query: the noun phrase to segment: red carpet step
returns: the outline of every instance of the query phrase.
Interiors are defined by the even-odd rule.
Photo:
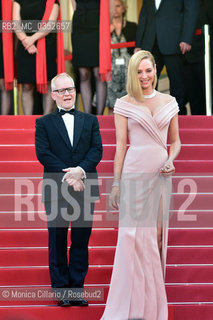
[[[25,171],[24,175],[16,173],[11,175],[3,173],[0,174],[0,194],[20,194],[20,187],[25,188],[21,190],[23,194],[29,192],[29,190],[31,194],[41,194],[42,177],[42,173],[38,173],[33,176],[29,172],[28,175]],[[213,175],[208,173],[203,175],[191,176],[192,175],[178,173],[176,172],[172,178],[173,182],[173,193],[179,193],[180,188],[184,183],[184,193],[195,192],[194,187],[198,193],[211,193],[213,184]],[[112,181],[112,176],[108,176],[101,178],[100,176],[99,181],[101,193],[110,193],[111,189]]]
[[[16,267],[33,266],[48,266],[48,252],[47,248],[27,248],[23,249],[0,249],[0,263],[1,267],[11,267],[18,266]],[[213,264],[213,247],[202,247],[198,248],[182,247],[168,247],[168,256],[167,263],[168,265],[183,264]],[[115,246],[111,247],[106,247],[98,248],[90,247],[89,252],[89,259],[90,265],[113,265],[115,250]]]
[[[213,288],[212,284],[208,286],[204,285],[195,285],[188,286],[190,285],[166,285],[166,290],[168,298],[168,301],[171,305],[174,301],[178,301],[178,303],[182,303],[187,301],[188,303],[205,302],[211,302],[211,291]],[[16,292],[22,293],[29,292],[51,292],[51,288],[49,286],[27,287],[27,289],[17,286],[18,287],[5,287],[0,291],[8,290],[10,293],[10,298],[0,300],[0,309],[4,306],[19,306],[24,305],[39,306],[56,306],[58,301],[45,298],[24,300],[15,295]],[[106,303],[106,298],[108,294],[109,289],[109,285],[102,285],[94,286],[86,285],[85,288],[88,292],[92,292],[101,298],[95,299],[89,298],[89,304],[102,305]]]
[[[34,144],[35,140],[35,129],[4,129],[0,128],[0,145],[17,144],[23,144],[30,145]],[[213,138],[213,128],[199,128],[199,130],[196,128],[187,129],[189,128],[180,128],[180,137],[181,141],[184,141],[184,144],[202,144],[204,140],[206,144],[212,144]],[[101,135],[103,144],[116,144],[115,129],[113,128],[111,129],[101,129]]]
[[[104,306],[96,306],[94,305],[87,308],[71,307],[72,308],[49,307],[32,307],[12,308],[2,307],[0,311],[1,311],[2,320],[6,320],[13,319],[14,316],[16,320],[31,320],[40,320],[47,319],[47,314],[50,320],[57,320],[61,319],[66,320],[74,319],[79,320],[89,320],[100,319],[102,315],[104,310]],[[173,308],[174,307],[169,306],[169,320],[174,320],[174,315],[177,307]],[[196,320],[199,318],[195,319]]]
[[[6,212],[35,211],[44,211],[44,206],[41,202],[41,195],[35,195],[28,193],[29,194],[17,195],[0,195],[1,203],[1,212]],[[195,193],[191,194],[187,193],[179,194],[175,193],[177,194],[173,194],[173,200],[171,206],[172,210],[212,210],[212,195],[207,193],[200,193],[202,194]],[[102,194],[100,201],[97,201],[95,205],[95,211],[104,211],[109,210],[109,195]]]
[[[22,173],[20,174],[26,173],[30,173],[34,174],[38,173],[42,173],[43,167],[36,161],[16,161],[10,160],[12,161],[0,161],[1,171],[3,173],[13,174]],[[197,175],[197,173],[213,173],[213,160],[175,160],[174,163],[177,172],[182,173],[186,173],[190,174]],[[97,168],[99,176],[113,175],[113,161],[106,161],[102,160]]]
[[[35,161],[37,160],[34,146],[16,145],[18,146],[10,145],[8,146],[0,146],[1,161],[9,161],[13,158],[13,161]],[[180,160],[213,160],[213,149],[211,145],[203,146],[191,145],[189,146],[182,146],[181,152],[177,159]],[[108,145],[109,146],[104,146],[104,148],[102,160],[106,161],[107,160],[112,160],[114,159],[116,147]]]
[[[38,212],[25,212],[1,212],[0,217],[0,228],[3,229],[40,229],[46,229],[47,225],[46,219],[46,215],[44,211]],[[171,229],[177,228],[181,229],[204,228],[208,229],[213,227],[213,211],[205,210],[207,211],[194,211],[196,210],[177,211],[171,210],[170,213],[169,224]],[[113,212],[95,211],[93,219],[93,227],[101,229],[106,228],[118,228],[118,218],[119,220],[118,212]]]
[[[0,230],[1,246],[2,248],[11,247],[9,248],[47,247],[48,241],[48,234],[47,230],[23,230],[8,230]],[[212,229],[170,229],[168,242],[169,246],[202,246],[213,246]],[[115,246],[117,239],[117,229],[93,229],[89,244],[91,246]],[[70,238],[68,234],[68,239]]]
[[[1,286],[18,286],[22,285],[27,286],[32,286],[39,285],[44,286],[49,285],[50,281],[48,267],[42,267],[24,268],[21,267],[17,268],[1,268],[0,270]],[[195,265],[181,266],[183,265],[172,266],[168,265],[166,272],[166,283],[175,284],[179,283],[182,284],[190,283],[195,284],[200,284],[209,283],[213,276],[213,265]],[[112,268],[111,266],[90,266],[87,276],[85,280],[85,283],[90,285],[95,284],[109,284],[111,276]]]
[[[36,115],[37,116],[1,116],[0,123],[0,128],[3,129],[31,129],[31,130],[35,128],[35,122],[36,118],[41,117]],[[211,115],[210,117],[204,116],[179,116],[179,124],[180,128],[189,129],[201,128],[200,129],[208,128],[212,129],[213,127],[213,118]],[[114,121],[113,116],[98,116],[99,123],[101,129],[110,129],[114,127]]]

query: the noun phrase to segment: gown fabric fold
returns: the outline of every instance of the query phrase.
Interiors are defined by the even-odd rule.
[[[147,107],[137,106],[123,100],[117,99],[114,110],[115,113],[128,118],[128,133],[130,146],[126,154],[122,171],[121,182],[119,214],[119,225],[118,238],[110,287],[105,310],[101,320],[124,320],[133,319],[156,320],[168,320],[168,314],[167,300],[164,282],[166,260],[169,212],[171,189],[171,177],[164,177],[160,174],[160,170],[168,159],[167,146],[167,137],[170,120],[179,110],[176,100],[172,98],[170,102],[160,107],[152,117]],[[163,227],[162,242],[162,251],[160,256],[157,239],[157,224],[160,220]]]

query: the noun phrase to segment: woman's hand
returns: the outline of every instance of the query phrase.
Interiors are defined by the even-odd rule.
[[[36,54],[38,52],[36,47],[37,46],[34,45],[30,46],[27,50],[29,54]]]
[[[135,53],[141,50],[141,48],[137,48],[137,46],[134,50],[134,54]]]
[[[114,186],[113,185],[112,190],[110,194],[109,203],[110,201],[110,207],[113,209],[117,210],[119,209],[120,195],[120,187],[118,186]]]
[[[34,46],[35,40],[33,36],[27,36],[22,40],[22,44],[25,48],[27,51],[33,44]]]
[[[163,176],[167,176],[171,175],[175,172],[175,168],[172,161],[171,160],[167,160],[163,167],[160,169],[160,173],[161,172]]]

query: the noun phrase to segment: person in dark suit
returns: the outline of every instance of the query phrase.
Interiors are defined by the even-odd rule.
[[[37,119],[36,124],[35,142],[37,158],[44,167],[44,175],[42,195],[47,215],[49,238],[49,268],[52,286],[58,292],[60,288],[65,288],[63,291],[63,297],[59,302],[59,306],[87,306],[88,302],[81,297],[80,299],[69,300],[64,294],[66,288],[70,288],[75,291],[81,292],[84,284],[84,280],[88,270],[88,243],[91,232],[92,224],[92,216],[94,209],[94,204],[95,200],[99,199],[99,191],[96,168],[102,157],[102,143],[100,134],[98,121],[96,116],[75,110],[75,105],[76,93],[73,79],[67,73],[61,73],[51,80],[52,97],[58,107],[56,111]],[[69,253],[69,264],[67,260],[67,232],[71,220],[71,245]],[[76,297],[72,293],[69,298]]]
[[[185,54],[185,61],[184,68],[186,80],[187,88],[187,97],[190,104],[191,114],[194,115],[206,115],[205,94],[205,73],[204,56],[205,52],[204,39],[204,34],[203,27],[205,23],[206,19],[205,8],[205,4],[204,0],[200,0],[200,7],[198,16],[196,24],[196,29],[192,41],[191,50]]]
[[[211,70],[212,88],[212,113],[213,111],[213,1],[211,0],[203,0],[204,2],[205,11],[206,17],[205,24],[208,24],[210,27],[210,41],[211,59]]]
[[[175,97],[180,108],[180,114],[186,114],[185,101],[184,67],[184,62],[183,55],[191,49],[191,45],[193,34],[194,34],[196,21],[199,9],[199,0],[144,0],[140,14],[136,37],[136,51],[140,49],[151,51],[154,55],[157,67],[157,76],[159,77],[160,74],[164,65],[166,66],[168,75],[170,82],[170,94]]]

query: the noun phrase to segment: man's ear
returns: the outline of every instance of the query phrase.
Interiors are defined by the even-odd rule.
[[[52,99],[55,101],[56,99],[56,93],[52,91],[51,94]]]

